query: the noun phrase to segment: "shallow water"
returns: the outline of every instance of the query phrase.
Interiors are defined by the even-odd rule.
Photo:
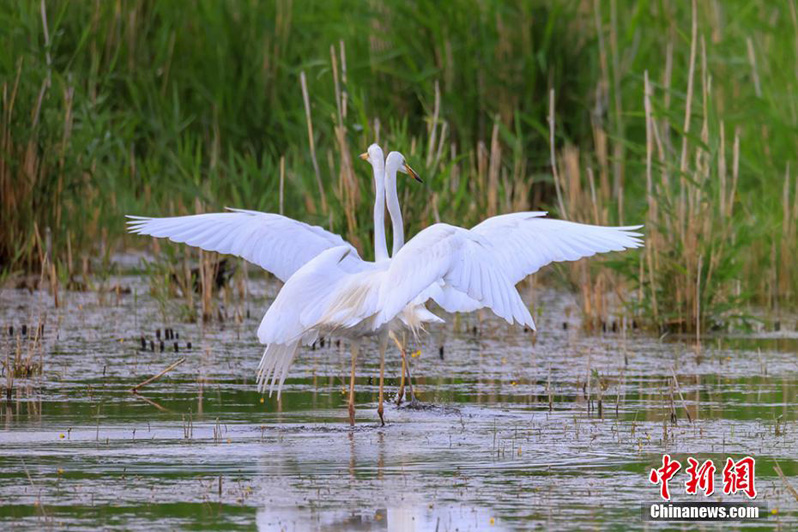
[[[17,528],[66,527],[82,529],[260,528],[266,530],[342,529],[449,530],[552,528],[659,528],[641,520],[641,504],[657,502],[659,490],[647,478],[666,452],[685,463],[687,456],[713,459],[719,470],[727,457],[755,456],[758,503],[767,506],[769,515],[755,525],[791,529],[798,525],[798,502],[772,468],[777,461],[792,485],[798,487],[798,333],[706,339],[698,356],[692,344],[658,339],[635,331],[589,335],[581,334],[572,296],[546,291],[537,294],[539,335],[510,328],[486,315],[451,318],[410,350],[422,352],[411,360],[418,398],[428,407],[417,409],[386,403],[386,426],[380,428],[376,412],[378,361],[373,344],[359,360],[356,430],[345,424],[349,357],[343,346],[330,345],[304,350],[290,373],[280,401],[257,394],[253,374],[262,351],[253,333],[276,286],[263,280],[249,281],[249,300],[229,305],[225,314],[242,317],[203,327],[162,318],[180,314],[181,300],[153,300],[142,277],[122,277],[106,282],[132,289],[133,293],[63,292],[58,310],[45,293],[10,290],[0,292],[1,358],[29,350],[31,330],[22,338],[21,325],[45,323],[42,355],[44,375],[15,380],[9,401],[5,396],[6,370],[2,374],[3,399],[0,414],[0,526]],[[180,334],[178,354],[168,340],[163,351],[141,350],[140,337],[155,340],[155,330],[168,326]],[[396,394],[399,357],[395,348],[388,353],[388,398]],[[134,395],[128,390],[182,357],[187,361]],[[705,500],[685,493],[683,469],[670,485],[676,501]],[[716,494],[708,500],[745,500]]]

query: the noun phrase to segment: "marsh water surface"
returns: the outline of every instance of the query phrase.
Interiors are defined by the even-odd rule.
[[[378,361],[373,344],[360,359],[357,387],[357,427],[351,431],[345,421],[349,355],[345,347],[330,342],[304,350],[290,373],[280,401],[257,393],[253,375],[262,351],[253,332],[277,286],[265,280],[249,281],[247,302],[228,303],[227,320],[204,325],[180,322],[177,301],[151,298],[145,278],[126,276],[106,281],[127,291],[62,292],[58,309],[45,292],[7,289],[0,294],[3,360],[28,352],[43,364],[43,374],[16,378],[0,409],[0,527],[21,529],[47,526],[86,529],[260,528],[266,530],[344,529],[441,530],[657,527],[641,520],[641,505],[658,501],[659,489],[648,481],[649,469],[660,466],[663,452],[685,461],[688,455],[722,464],[727,457],[755,456],[758,499],[769,515],[754,525],[792,529],[798,526],[798,502],[787,486],[798,486],[798,333],[785,332],[705,339],[699,352],[691,342],[657,338],[619,322],[617,331],[588,336],[580,331],[574,296],[545,290],[537,295],[539,334],[510,327],[485,315],[450,318],[409,350],[419,407],[386,405],[386,426],[380,428],[376,412]],[[399,369],[396,349],[388,354],[388,399],[395,397]],[[182,358],[186,361],[134,394],[129,389]],[[675,501],[703,500],[684,493],[684,475],[670,482]],[[45,323],[41,353],[30,346],[39,323]],[[177,338],[165,340],[162,352],[155,330],[173,329]],[[746,500],[714,494],[712,500]],[[778,462],[787,481],[773,470]]]

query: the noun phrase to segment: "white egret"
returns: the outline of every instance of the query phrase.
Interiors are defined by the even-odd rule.
[[[405,161],[404,157],[396,151],[389,153],[384,163],[384,179],[381,184],[376,177],[377,170],[375,167],[375,179],[376,197],[374,209],[375,239],[375,263],[387,259],[387,246],[384,228],[384,212],[386,201],[391,220],[393,241],[392,246],[393,257],[404,244],[404,235],[403,220],[397,192],[397,175],[399,171],[411,175],[417,182],[422,182],[421,178]],[[422,302],[409,305],[391,325],[382,328],[378,343],[380,355],[380,369],[378,399],[378,414],[382,425],[384,425],[384,392],[385,352],[389,335],[393,338],[401,354],[403,377],[406,365],[405,354],[405,347],[393,333],[404,328],[410,329],[414,334],[427,323],[444,323],[441,319],[426,309]],[[361,154],[360,158],[369,162],[374,166],[378,157],[382,158],[382,150],[374,143],[366,153]],[[350,383],[350,409],[354,408],[353,398],[354,374],[355,366],[353,361]]]
[[[262,267],[285,282],[301,267],[324,250],[339,246],[346,246],[352,254],[342,268],[350,267],[357,272],[363,267],[355,249],[340,237],[317,226],[312,226],[281,215],[229,208],[230,212],[162,218],[129,216],[129,230],[133,233],[168,239],[212,251],[239,256]],[[381,148],[374,143],[362,157],[372,164],[375,186],[374,223],[375,264],[389,260],[384,225],[385,201],[385,161]],[[412,326],[431,321],[442,321],[422,306],[409,309],[397,319]],[[393,158],[392,176],[395,197],[396,175],[400,164],[407,167],[400,170],[420,181],[418,175],[404,163],[404,159],[400,156]],[[381,338],[381,384],[384,379],[384,353],[388,336]],[[264,388],[263,367],[268,358],[265,353],[259,368],[259,390]],[[400,246],[403,239],[402,233],[393,243]],[[378,411],[382,420],[382,399]],[[309,342],[316,341],[314,336]]]
[[[261,342],[268,344],[257,373],[261,390],[270,377],[272,389],[278,381],[278,393],[301,343],[311,343],[321,335],[351,339],[352,347],[352,368],[349,403],[350,423],[354,422],[354,368],[361,338],[371,335],[382,335],[400,326],[414,328],[420,325],[421,304],[431,297],[450,313],[486,307],[509,322],[535,327],[533,319],[514,286],[517,282],[553,261],[572,261],[599,253],[641,247],[639,227],[600,227],[542,218],[543,212],[523,212],[491,217],[469,230],[441,223],[425,228],[403,247],[399,231],[395,231],[395,256],[388,262],[384,236],[384,209],[375,201],[375,255],[381,259],[374,263],[363,261],[353,247],[338,236],[321,229],[277,215],[237,210],[232,212],[159,219],[134,218],[130,225],[133,232],[167,238],[206,249],[241,256],[264,267],[286,283],[265,315],[257,332]],[[373,159],[375,182],[379,197],[378,166]],[[387,198],[389,209],[398,207],[398,198]],[[380,349],[384,357],[384,340]]]
[[[417,174],[405,163],[404,156],[398,152],[392,151],[386,159],[385,182],[385,194],[387,207],[391,218],[393,239],[392,250],[392,256],[395,256],[404,244],[404,232],[403,219],[397,189],[397,171],[401,168],[410,173],[417,180],[421,181]],[[397,398],[397,405],[401,400],[404,388],[404,380],[407,373],[411,396],[414,400],[412,384],[409,373],[409,365],[406,359],[406,345],[394,334],[390,335],[400,351],[402,366],[400,380],[400,388]],[[423,305],[428,298],[423,295],[413,303],[417,311],[427,311]],[[381,367],[380,397],[378,411],[382,412],[382,401],[383,371]],[[430,291],[440,299],[444,296],[440,289],[434,289]],[[424,320],[425,323],[444,321],[432,314],[433,319]],[[419,329],[410,329],[415,334]]]
[[[387,157],[385,163],[385,177],[384,182],[385,198],[391,220],[393,241],[392,246],[392,256],[395,256],[404,244],[404,234],[403,219],[397,191],[397,175],[400,171],[408,174],[421,183],[420,177],[406,162],[403,155],[393,150]],[[394,333],[404,328],[409,329],[415,336],[425,323],[444,323],[441,319],[426,309],[422,300],[412,303],[392,325],[384,329],[380,342],[384,344],[389,336],[394,340],[400,352],[402,361],[402,386],[399,390],[402,394],[405,373],[407,373],[409,382],[409,370],[406,359],[406,347]],[[384,349],[380,351],[380,374],[378,412],[382,424],[384,425]],[[360,155],[366,160],[370,160],[369,153]],[[412,383],[410,389],[412,396]]]
[[[602,227],[542,218],[545,212],[523,212],[491,217],[469,230],[441,223],[426,228],[395,253],[391,260],[375,264],[365,263],[342,247],[326,250],[299,270],[285,285],[264,317],[258,337],[268,345],[261,364],[260,380],[271,378],[272,385],[282,385],[299,343],[313,341],[321,334],[351,339],[353,361],[349,400],[350,424],[354,418],[354,367],[360,340],[364,336],[380,334],[400,324],[409,325],[408,313],[431,297],[447,311],[460,312],[486,307],[510,323],[522,324],[534,329],[536,325],[514,286],[523,278],[554,261],[573,261],[599,253],[639,247],[643,244],[635,230],[642,226]],[[397,208],[388,186],[388,203]]]
[[[333,336],[349,340],[352,346],[352,354],[348,408],[349,408],[350,424],[354,424],[354,385],[357,356],[362,339],[369,336],[378,336],[380,359],[380,373],[378,413],[384,426],[384,372],[387,341],[391,333],[409,329],[415,333],[427,322],[444,322],[419,303],[409,302],[405,308],[378,327],[371,327],[358,321],[329,327],[323,326],[313,327],[298,337],[291,336],[292,326],[294,331],[310,326],[319,317],[318,312],[336,303],[324,298],[331,294],[336,282],[345,281],[343,269],[326,275],[320,255],[320,272],[313,271],[311,264],[299,271],[291,288],[284,287],[264,317],[258,332],[261,342],[268,344],[258,369],[259,390],[263,390],[271,378],[270,392],[277,386],[278,394],[300,345],[312,343],[320,336]],[[385,162],[383,183],[376,179],[377,170],[375,165],[376,203],[374,213],[375,235],[375,256],[381,258],[373,263],[362,262],[357,273],[374,273],[387,270],[392,259],[387,259],[387,246],[384,228],[385,190],[388,189],[388,203],[393,229],[393,255],[403,246],[404,238],[403,223],[396,190],[397,172],[407,173],[417,180],[422,181],[398,152],[391,152]],[[376,165],[374,159],[383,153],[375,144],[360,157]],[[404,347],[396,340],[398,348],[404,354]]]

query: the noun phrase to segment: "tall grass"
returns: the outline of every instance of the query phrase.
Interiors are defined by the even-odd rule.
[[[594,325],[608,318],[607,294],[615,293],[639,316],[660,327],[689,331],[726,324],[753,302],[776,311],[794,306],[798,274],[792,266],[798,232],[798,182],[795,178],[798,60],[798,23],[795,1],[610,3],[593,0],[550,2],[359,2],[344,0],[317,3],[216,1],[158,2],[143,0],[40,2],[21,0],[0,5],[0,84],[2,88],[2,132],[0,136],[0,258],[5,268],[40,268],[49,249],[56,268],[71,275],[72,261],[134,243],[123,235],[122,213],[180,214],[232,205],[277,212],[326,226],[343,234],[369,255],[371,187],[368,168],[352,158],[374,140],[402,151],[427,180],[425,188],[407,184],[401,192],[410,233],[438,219],[467,225],[498,212],[543,207],[562,217],[593,223],[645,223],[649,245],[643,253],[570,268],[569,278],[582,293],[583,308]],[[52,236],[49,248],[43,236],[48,227]]]

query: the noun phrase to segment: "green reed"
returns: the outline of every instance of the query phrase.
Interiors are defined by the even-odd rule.
[[[2,133],[0,137],[0,260],[4,270],[36,270],[51,262],[62,278],[71,278],[87,258],[143,242],[124,236],[123,213],[170,215],[234,206],[279,212],[281,160],[285,161],[284,214],[340,231],[370,256],[371,169],[354,157],[375,140],[404,153],[426,180],[423,187],[403,182],[401,192],[409,233],[437,220],[469,225],[491,214],[533,208],[583,222],[645,224],[652,244],[645,251],[571,269],[568,278],[582,292],[584,312],[599,321],[607,317],[606,293],[615,293],[649,323],[684,330],[720,325],[747,311],[739,303],[763,304],[775,312],[794,305],[798,275],[792,266],[798,233],[798,192],[795,175],[796,86],[798,21],[795,2],[697,2],[695,18],[687,2],[429,2],[245,2],[206,0],[159,2],[141,0],[41,2],[20,0],[0,7],[0,84],[2,88]],[[304,72],[315,158],[311,155],[301,77]],[[552,176],[552,155],[558,169],[558,184]],[[562,203],[554,190],[562,184]]]

